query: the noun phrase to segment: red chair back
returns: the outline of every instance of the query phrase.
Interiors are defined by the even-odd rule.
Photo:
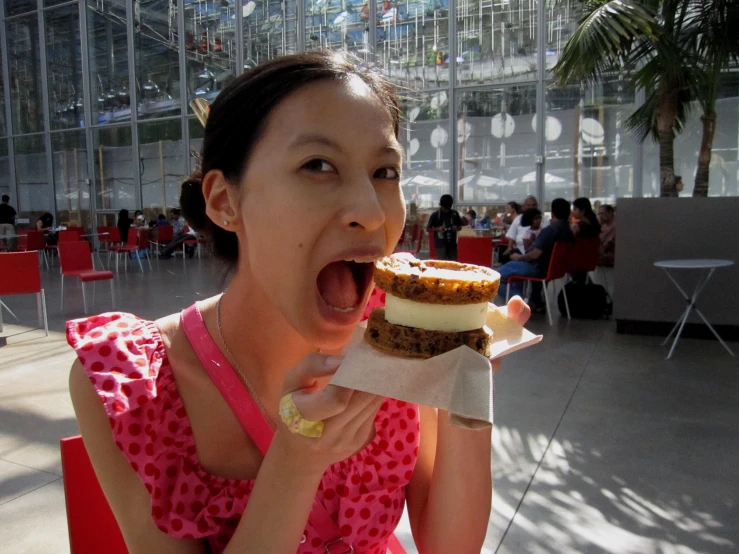
[[[37,253],[33,251],[27,252],[5,253],[0,253],[0,275],[2,275],[2,279],[0,279],[0,295],[29,294],[41,292],[41,281],[38,257]]]
[[[158,229],[157,242],[161,244],[171,242],[173,238],[174,234],[173,227],[169,225],[159,226]]]
[[[131,227],[128,231],[128,235],[126,244],[129,246],[136,246],[138,242],[138,236],[137,229],[133,227]]]
[[[58,238],[58,242],[75,242],[80,240],[80,233],[76,230],[72,230],[66,229],[68,230],[63,230],[59,231]]]
[[[62,242],[58,243],[58,249],[62,274],[78,271],[93,270],[92,260],[90,246],[86,241],[78,241],[74,242]]]
[[[569,255],[573,247],[573,243],[557,242],[554,246],[550,260],[548,271],[545,280],[548,281],[558,279],[564,277],[568,270]]]
[[[29,230],[18,230],[17,233],[19,236],[17,239],[17,248],[22,251],[26,251],[30,249],[28,249],[28,236]]]
[[[429,255],[430,259],[438,259],[433,232],[429,232],[428,234],[429,248]]]
[[[597,266],[600,247],[600,237],[594,237],[592,238],[581,238],[577,239],[569,255],[567,272],[572,273],[576,272],[583,273],[587,273],[596,270]]]
[[[27,250],[44,250],[46,247],[46,245],[43,231],[38,231],[32,230],[27,233]]]
[[[98,481],[81,437],[77,436],[60,440],[62,468],[71,554],[96,554],[104,552],[108,554],[128,554],[122,534]]]
[[[68,225],[67,230],[77,232],[78,236],[80,240],[82,239],[81,235],[83,235],[85,230],[84,231],[84,227],[80,226],[69,226]]]
[[[108,227],[104,227],[109,234],[106,240],[116,243],[120,243],[121,241],[120,230],[115,226]]]
[[[144,228],[138,230],[137,235],[138,233],[138,249],[141,250],[147,249],[149,246],[149,229],[142,229]]]
[[[458,242],[458,262],[488,267],[492,267],[493,245],[491,237],[459,237]]]

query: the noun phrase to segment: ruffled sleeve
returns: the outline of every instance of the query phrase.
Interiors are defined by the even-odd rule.
[[[67,340],[75,351],[102,402],[109,417],[115,419],[123,414],[152,402],[157,395],[157,377],[162,364],[163,346],[160,336],[153,322],[146,321],[126,313],[106,313],[96,316],[67,322]]]

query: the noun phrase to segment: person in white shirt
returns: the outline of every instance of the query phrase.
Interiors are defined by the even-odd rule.
[[[512,223],[506,234],[509,242],[507,248],[501,255],[501,263],[506,263],[510,258],[511,253],[515,250],[522,254],[525,253],[525,246],[523,242],[524,237],[529,228],[521,225],[522,214],[516,217]],[[538,208],[538,202],[535,196],[529,195],[524,201],[522,207],[524,213],[527,209]],[[542,215],[541,227],[544,228],[549,224],[549,219]]]

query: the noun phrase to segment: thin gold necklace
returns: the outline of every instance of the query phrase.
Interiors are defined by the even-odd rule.
[[[278,425],[277,421],[272,416],[261,401],[254,388],[246,376],[241,370],[235,358],[227,344],[222,330],[221,317],[221,301],[224,295],[222,294],[219,298],[216,305],[217,319],[217,327],[220,339],[224,346],[229,359],[229,362],[240,376],[245,384],[250,394],[259,407],[262,411],[277,428]]]

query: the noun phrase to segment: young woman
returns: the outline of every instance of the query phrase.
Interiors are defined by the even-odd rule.
[[[491,431],[451,428],[449,414],[327,384],[371,296],[373,261],[393,251],[403,228],[405,208],[399,182],[402,154],[398,139],[400,114],[393,88],[380,74],[361,68],[343,55],[316,52],[275,59],[233,80],[216,98],[207,121],[202,156],[202,178],[185,181],[180,202],[189,223],[212,240],[215,253],[232,266],[233,276],[225,293],[153,322],[114,312],[68,323],[68,338],[79,354],[70,374],[70,389],[79,424],[90,458],[131,553],[293,553],[383,553],[407,502],[415,541],[421,553],[478,553],[484,541],[491,504]],[[529,311],[518,298],[509,304],[509,314],[521,323],[527,320]],[[307,437],[303,426],[323,423],[321,437]],[[287,429],[281,399],[295,403],[285,411],[298,426]],[[291,226],[274,226],[277,217],[291,221]]]
[[[130,229],[134,222],[129,216],[129,211],[126,209],[122,209],[119,211],[117,225],[120,234],[120,238],[122,243],[126,243],[128,239],[128,236]]]
[[[520,227],[525,228],[523,239],[524,253],[528,251],[533,244],[541,229],[542,215],[540,211],[536,208],[531,208],[523,212],[521,220]]]
[[[600,224],[588,198],[582,197],[574,200],[572,208],[572,219],[574,220],[571,224],[571,229],[576,238],[591,238],[598,237],[600,233]]]

